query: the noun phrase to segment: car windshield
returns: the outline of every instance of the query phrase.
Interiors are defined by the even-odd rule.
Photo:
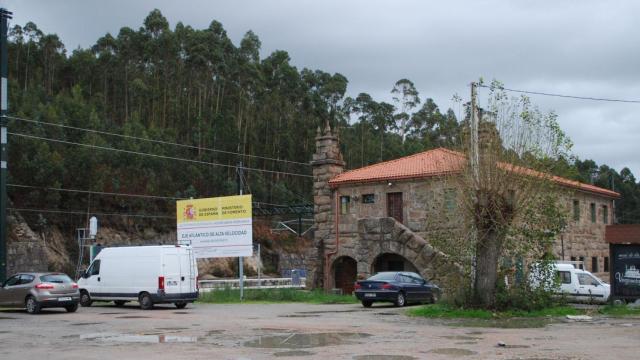
[[[377,281],[388,281],[395,280],[396,274],[395,272],[382,272],[384,273],[379,273],[373,276],[366,280]]]
[[[67,275],[63,274],[47,274],[49,275],[44,275],[40,276],[40,281],[44,282],[53,283],[71,283],[72,281]]]

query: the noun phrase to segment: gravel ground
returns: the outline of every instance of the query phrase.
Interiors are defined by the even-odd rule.
[[[228,305],[194,304],[181,311],[167,305],[147,312],[133,306],[118,307],[107,305],[80,308],[77,313],[69,314],[56,309],[44,310],[42,314],[33,317],[21,311],[5,310],[0,312],[0,359],[280,359],[388,359],[392,360],[423,359],[637,359],[640,342],[640,318],[595,318],[589,322],[572,322],[564,319],[495,321],[491,327],[478,327],[476,321],[449,321],[406,317],[403,309],[380,305],[367,310],[358,305],[314,305],[297,304],[234,304]],[[500,341],[506,346],[497,346]]]

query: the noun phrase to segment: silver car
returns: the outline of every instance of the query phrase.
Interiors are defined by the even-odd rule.
[[[76,312],[80,296],[77,284],[65,274],[61,273],[19,273],[12,276],[5,281],[0,289],[0,307],[11,307],[26,308],[27,312],[31,314],[38,314],[42,308],[51,307],[61,307],[65,308],[67,312]]]

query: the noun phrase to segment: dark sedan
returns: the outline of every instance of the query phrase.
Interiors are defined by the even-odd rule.
[[[417,274],[412,272],[381,272],[365,280],[355,282],[355,295],[362,303],[363,307],[371,307],[373,302],[392,302],[396,306],[404,306],[408,303],[431,302],[435,302],[439,298],[441,291],[437,285],[430,283]]]

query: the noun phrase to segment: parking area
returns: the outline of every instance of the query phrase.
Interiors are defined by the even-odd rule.
[[[563,319],[531,320],[495,322],[492,327],[478,327],[475,321],[450,321],[406,317],[402,308],[380,305],[365,310],[361,305],[315,305],[296,303],[292,304],[234,304],[228,305],[190,304],[187,309],[179,310],[172,306],[159,307],[150,311],[142,311],[134,305],[118,307],[108,304],[79,309],[77,313],[67,313],[62,309],[46,309],[38,316],[15,310],[0,310],[0,358],[7,359],[234,359],[304,358],[309,359],[475,359],[587,359],[616,357],[621,359],[635,357],[640,336],[640,319],[597,318],[589,322],[569,322]],[[506,346],[497,346],[500,341]]]

